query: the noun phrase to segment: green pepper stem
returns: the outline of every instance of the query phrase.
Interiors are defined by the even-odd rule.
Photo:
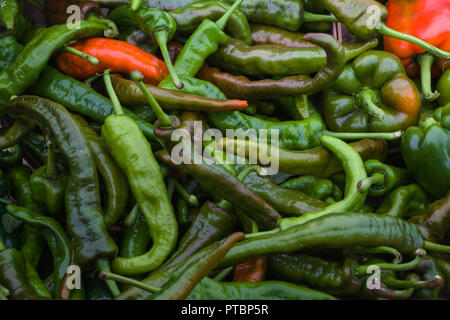
[[[239,7],[243,0],[238,0],[234,2],[234,3],[224,14],[220,19],[216,21],[216,24],[220,30],[224,30],[229,18],[230,18],[234,11],[236,9]]]
[[[224,269],[220,272],[214,277],[214,280],[219,282],[223,280],[233,269],[235,267],[231,266]]]
[[[225,210],[231,210],[233,208],[232,204],[228,201],[224,199],[221,199],[217,204],[216,202],[216,206]]]
[[[124,220],[123,223],[125,227],[131,227],[135,222],[139,214],[139,207],[137,203],[133,206],[133,207],[128,215]]]
[[[107,273],[111,271],[109,262],[107,258],[100,258],[96,260],[96,265],[99,271],[104,272],[102,273]],[[113,279],[106,279],[105,282],[110,291],[114,298],[120,295],[120,291],[116,283]]]
[[[342,132],[334,132],[326,130],[323,130],[322,133],[323,134],[331,136],[342,139],[346,139],[350,140],[357,139],[363,139],[368,138],[377,139],[394,140],[399,138],[403,135],[403,131],[399,130],[400,131],[390,132],[354,132],[350,133]]]
[[[306,95],[299,95],[301,96],[296,96],[294,97],[294,101],[296,108],[301,116],[304,121],[310,117],[308,106],[308,96]]]
[[[168,36],[168,32],[165,30],[160,30],[162,31],[157,31],[154,35],[157,41],[164,60],[169,71],[171,77],[174,84],[178,89],[182,89],[184,85],[183,84],[179,78],[173,65],[167,48]]]
[[[192,207],[198,207],[199,204],[198,199],[195,195],[191,194],[189,194],[185,188],[175,179],[174,184],[175,182],[175,189],[188,204]]]
[[[159,125],[162,128],[172,128],[172,121],[170,117],[164,112],[159,104],[142,81],[143,75],[138,70],[134,70],[136,71],[131,72],[131,78],[135,81],[137,85],[144,95],[147,101],[155,113],[158,119]]]
[[[83,81],[86,85],[91,87],[92,82],[101,77],[103,75],[101,74],[96,73],[95,75],[89,77]]]
[[[405,289],[412,288],[416,289],[425,288],[435,288],[439,287],[442,283],[442,278],[439,276],[437,276],[427,280],[401,280],[390,276],[388,277],[383,277],[383,283],[387,285],[388,287],[396,289]]]
[[[450,246],[433,243],[434,242],[425,241],[424,248],[427,250],[439,252],[446,253],[450,254]]]
[[[393,261],[392,262],[393,264],[397,264],[401,263],[402,259],[402,256],[400,252],[394,248],[385,246],[380,246],[376,247],[354,247],[352,251],[355,253],[360,254],[390,254],[394,256],[395,257]]]
[[[26,0],[26,1],[40,11],[43,11],[44,9],[43,5],[34,0]]]
[[[338,22],[337,18],[333,15],[329,15],[317,14],[305,11],[304,10],[302,17],[302,22]]]
[[[429,53],[426,53],[418,55],[418,61],[420,66],[421,78],[421,86],[424,97],[427,101],[432,101],[438,98],[440,94],[437,90],[432,93],[431,84],[431,68],[434,61],[434,57]]]
[[[61,50],[61,52],[65,52],[73,54],[87,61],[93,65],[96,66],[99,64],[99,60],[95,57],[69,46],[64,46]]]
[[[356,106],[365,110],[369,115],[373,116],[378,117],[383,121],[385,113],[384,110],[377,106],[380,102],[379,97],[373,89],[366,87],[364,87],[355,94],[354,99]]]
[[[371,289],[370,291],[373,295],[378,297],[380,298],[392,300],[404,300],[410,298],[413,293],[414,293],[414,289],[412,288],[401,290],[394,290],[389,288],[382,283],[380,289]]]
[[[99,272],[99,275],[100,279],[105,280],[112,280],[142,289],[149,292],[154,293],[159,291],[162,289],[148,285],[140,281],[109,272]]]
[[[259,171],[259,167],[256,165],[248,165],[250,166],[246,166],[237,176],[237,179],[242,182],[249,173],[254,172],[258,173]]]
[[[416,255],[416,257],[412,260],[406,263],[400,264],[380,263],[368,265],[364,265],[356,266],[354,271],[358,276],[362,276],[366,274],[367,274],[367,269],[372,266],[377,266],[381,269],[383,270],[400,271],[407,271],[412,269],[416,267],[420,263],[422,259],[422,255]]]
[[[359,181],[357,187],[358,185],[358,190],[360,193],[364,193],[368,191],[373,185],[384,185],[385,183],[385,176],[383,173],[379,172],[375,172],[375,173],[371,175],[371,176]]]
[[[141,5],[142,4],[142,0],[131,0],[131,8],[133,11],[137,11]]]
[[[114,111],[116,115],[123,115],[124,113],[122,107],[118,98],[113,88],[111,80],[110,71],[109,69],[106,69],[103,76],[104,82],[109,96],[113,106]]]
[[[381,23],[381,26],[378,32],[386,36],[406,41],[414,44],[420,47],[429,52],[435,56],[445,60],[450,60],[450,52],[445,51],[438,48],[430,44],[423,40],[408,34],[402,33],[392,29],[387,26],[383,23]]]

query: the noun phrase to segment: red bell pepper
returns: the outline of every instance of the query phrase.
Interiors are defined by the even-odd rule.
[[[450,50],[450,0],[389,0],[388,5],[388,13],[386,25],[400,32],[415,36],[440,49],[449,52]],[[417,60],[420,66],[422,87],[426,100],[435,100],[439,95],[438,91],[432,92],[431,87],[431,74],[434,57],[422,48],[410,42],[405,41],[386,36],[384,36],[384,47],[386,51],[392,52],[399,56],[403,61],[410,76],[413,75],[417,69],[411,62],[413,57],[417,56]],[[434,67],[433,74],[438,77],[440,72],[438,68]],[[448,67],[449,63],[441,63],[441,67]]]
[[[56,62],[59,69],[68,75],[79,80],[83,80],[98,73],[102,73],[104,70],[109,69],[113,72],[127,73],[128,74],[135,70],[140,71],[144,76],[144,82],[156,85],[165,78],[169,73],[165,62],[153,55],[127,42],[118,40],[102,38],[90,38],[76,42],[76,43],[70,46],[82,52],[90,55],[98,59],[99,64],[95,66],[86,60],[74,54],[65,52],[59,55]]]

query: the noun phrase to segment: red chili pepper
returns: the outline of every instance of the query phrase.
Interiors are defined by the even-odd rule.
[[[388,3],[388,13],[386,25],[400,32],[412,35],[425,41],[434,46],[446,51],[450,51],[450,0],[390,0]],[[402,59],[409,59],[417,55],[421,73],[422,87],[426,100],[433,100],[440,96],[438,92],[432,92],[431,87],[431,66],[433,61],[433,57],[418,46],[409,42],[384,36],[384,49],[394,53]],[[404,64],[410,76],[416,73],[417,67],[411,64],[411,60],[405,60]],[[436,68],[434,74],[436,77]]]
[[[135,70],[140,71],[144,76],[144,82],[157,85],[161,81],[169,74],[168,70],[164,61],[149,53],[127,42],[118,40],[102,38],[91,38],[79,41],[72,45],[73,48],[98,58],[99,64],[95,66],[83,59],[71,53],[61,53],[57,59],[57,65],[61,71],[74,78],[79,80],[83,80],[98,73],[102,73],[105,69],[111,69],[111,72],[130,73]]]
[[[267,256],[257,256],[235,266],[233,282],[259,282],[265,280],[265,275],[267,268]]]

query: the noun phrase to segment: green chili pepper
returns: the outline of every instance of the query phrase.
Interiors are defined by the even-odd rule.
[[[94,161],[82,130],[65,108],[58,104],[42,98],[31,96],[23,96],[8,102],[6,109],[9,115],[16,117],[26,115],[38,121],[43,125],[47,126],[52,133],[56,143],[64,158],[69,169],[69,174],[66,192],[66,211],[68,215],[67,224],[68,231],[71,236],[76,263],[84,264],[97,258],[114,255],[118,248],[107,233],[101,212],[101,208],[98,179]]]
[[[105,72],[104,78],[107,89],[115,109],[115,115],[109,116],[102,127],[102,136],[109,151],[127,177],[130,187],[142,213],[146,219],[153,242],[153,246],[146,254],[130,258],[118,257],[113,260],[112,269],[122,274],[137,274],[150,271],[161,265],[173,249],[176,243],[178,231],[175,215],[166,191],[162,175],[158,164],[154,158],[150,145],[145,138],[137,125],[131,118],[124,115],[120,104],[112,87],[109,72]],[[134,159],[131,163],[128,159]]]
[[[154,55],[156,54],[159,49],[158,44],[150,37],[141,30],[131,26],[129,27],[123,26],[120,30],[120,34],[118,38],[120,40],[125,41],[134,45]]]
[[[248,105],[244,101],[236,100],[222,100],[206,98],[195,94],[191,94],[164,89],[153,86],[149,84],[145,84],[148,89],[165,110],[180,110],[203,111],[226,111],[239,110],[244,108]],[[113,86],[120,101],[126,105],[135,106],[140,106],[147,103],[145,97],[133,81],[127,80],[118,75],[113,75],[112,80]],[[187,81],[184,81],[185,89],[188,85],[196,85],[195,81],[191,84]],[[195,90],[202,90],[198,86]]]
[[[0,9],[0,26],[4,26],[8,30],[12,30],[14,29],[17,22],[17,16],[19,12],[19,6],[17,2],[17,0],[6,0],[1,4]]]
[[[448,192],[446,196],[441,199],[436,201],[431,204],[428,208],[421,216],[413,217],[410,221],[417,223],[425,239],[433,241],[440,241],[444,238],[446,233],[450,230],[450,192]]]
[[[323,98],[325,117],[327,124],[331,130],[349,132],[374,131],[381,132],[403,130],[417,123],[421,106],[420,94],[413,81],[406,76],[404,68],[399,58],[388,52],[371,50],[362,54],[346,66],[336,81],[325,92]]]
[[[6,133],[0,136],[0,148],[3,149],[10,148],[14,146],[21,141],[25,134],[33,129],[34,125],[31,121],[24,119],[17,119],[12,126],[8,129]]]
[[[440,94],[438,101],[441,106],[443,106],[449,103],[450,103],[450,72],[448,68],[441,76],[438,81],[436,87],[437,90]]]
[[[125,176],[117,164],[108,151],[104,143],[94,130],[90,128],[85,120],[82,117],[74,116],[81,126],[85,135],[91,151],[95,159],[97,169],[106,188],[106,198],[104,212],[104,219],[107,229],[108,229],[118,221],[125,209],[128,199],[128,183]]]
[[[115,22],[119,27],[122,25],[138,27],[145,33],[153,38],[158,44],[170,74],[176,87],[181,89],[183,86],[179,78],[170,58],[167,47],[167,42],[171,40],[175,34],[177,28],[177,24],[174,18],[169,14],[159,9],[143,6],[138,9],[133,7],[133,2],[131,6],[125,5],[114,10],[109,14],[108,18]]]
[[[443,275],[438,266],[438,265],[432,257],[428,256],[424,258],[415,270],[417,272],[422,273],[422,278],[425,280],[435,280],[436,286],[429,288],[421,288],[415,291],[412,297],[413,299],[428,300],[433,300],[437,298],[444,285]]]
[[[68,267],[70,263],[70,247],[69,240],[62,226],[57,221],[52,218],[44,216],[38,212],[26,208],[13,205],[7,205],[7,209],[10,214],[26,223],[38,228],[44,236],[52,252],[54,267],[55,297],[61,298],[60,293],[61,283],[66,275]]]
[[[148,245],[151,239],[149,230],[147,222],[145,217],[137,207],[137,216],[135,222],[129,227],[124,230],[120,250],[120,256],[125,258],[141,256],[147,251]]]
[[[324,147],[318,147],[302,151],[296,151],[279,148],[277,151],[276,146],[264,145],[255,141],[247,141],[224,138],[218,142],[218,146],[226,150],[234,150],[235,154],[239,154],[243,151],[249,161],[255,161],[262,164],[259,158],[254,158],[254,153],[250,153],[250,150],[259,150],[259,148],[267,150],[274,150],[271,155],[272,161],[278,163],[280,171],[295,175],[313,175],[322,178],[326,178],[330,177],[334,174],[342,171],[343,167],[338,157]],[[374,159],[381,161],[385,161],[387,154],[387,144],[385,140],[364,139],[359,141],[348,144],[358,152],[363,160]]]
[[[428,208],[428,198],[424,191],[416,184],[410,184],[412,185],[402,186],[395,189],[389,193],[387,195],[379,206],[376,211],[377,214],[388,215],[400,218],[408,218],[422,213]]]
[[[170,15],[175,19],[177,26],[177,32],[180,32],[184,34],[189,34],[195,31],[195,29],[206,19],[213,20],[217,20],[231,7],[226,3],[214,0],[205,0],[203,1],[197,1],[169,12]],[[251,45],[251,31],[246,16],[239,10],[235,10],[230,17],[228,22],[225,28],[226,32],[235,38],[242,40],[246,44]]]
[[[246,282],[221,282],[205,277],[194,289],[186,299],[189,300],[273,300],[336,300],[336,298],[325,293],[305,287],[286,282],[278,281]]]
[[[202,260],[196,261],[190,264],[181,274],[174,277],[158,292],[151,296],[151,300],[178,300],[185,299],[198,283],[214,269],[219,262],[236,242],[243,238],[244,234],[240,232],[237,232],[232,234],[225,239],[210,246],[214,248],[210,254]]]
[[[247,239],[236,244],[229,252],[221,262],[220,266],[232,265],[243,261],[253,256],[277,253],[287,253],[302,250],[319,245],[328,248],[341,248],[354,245],[367,246],[388,246],[396,249],[402,253],[412,254],[419,248],[423,248],[425,244],[417,226],[397,218],[366,213],[350,213],[334,213],[311,220],[304,224],[291,227],[275,233],[258,235],[253,238]]]
[[[14,145],[14,146],[0,150],[0,166],[5,167],[9,167],[21,164],[22,160],[22,147],[18,144]]]
[[[11,96],[20,94],[34,83],[38,78],[40,73],[45,67],[51,55],[69,41],[84,37],[89,37],[102,35],[105,30],[110,27],[110,21],[100,20],[90,15],[88,21],[80,21],[80,28],[70,29],[66,24],[62,25],[58,25],[44,29],[33,37],[26,45],[23,51],[19,54],[11,65],[0,73],[0,107],[2,111],[5,103],[9,100]]]
[[[346,175],[345,197],[341,200],[328,206],[320,211],[311,212],[300,217],[292,218],[286,218],[278,222],[278,228],[283,229],[288,228],[294,225],[301,224],[316,218],[336,212],[345,212],[359,209],[364,205],[368,192],[362,192],[358,190],[358,186],[361,180],[365,179],[367,175],[364,165],[360,156],[353,148],[341,140],[330,136],[323,135],[319,138],[323,146],[330,150],[340,159]]]
[[[322,179],[315,176],[309,175],[303,176],[291,179],[281,184],[282,187],[302,192],[312,197],[324,201],[331,196],[336,202],[342,199],[342,192],[338,186],[334,184],[331,180],[327,179]]]
[[[46,164],[33,172],[30,178],[30,185],[32,192],[33,200],[41,206],[45,212],[54,217],[61,217],[64,213],[64,204],[67,181],[67,175],[57,167],[55,151],[52,143],[49,139],[47,143],[47,157]]]
[[[13,188],[12,193],[13,195],[20,205],[40,212],[39,208],[35,203],[33,199],[31,186],[29,181],[32,173],[28,167],[22,166],[18,166],[9,170],[8,176]],[[42,237],[39,231],[28,225],[24,225],[22,232],[22,245],[20,250],[27,262],[34,268],[36,268],[39,262],[42,252],[44,239]]]
[[[313,211],[318,211],[324,208],[327,204],[300,191],[290,190],[279,186],[267,178],[259,176],[255,170],[245,174],[245,170],[249,168],[246,166],[242,166],[242,168],[237,170],[239,178],[245,186],[265,200],[284,216],[298,216]],[[242,171],[246,176],[239,175]]]
[[[43,300],[47,298],[37,294],[33,288],[28,282],[26,274],[26,261],[23,255],[17,250],[13,248],[0,250],[0,284],[4,286],[9,290],[10,298],[17,300]]]
[[[20,236],[18,232],[8,232],[11,230],[5,230],[4,224],[3,222],[3,218],[5,215],[9,215],[8,211],[6,209],[6,205],[4,204],[0,204],[0,240],[6,248],[16,248],[16,249],[20,247]]]

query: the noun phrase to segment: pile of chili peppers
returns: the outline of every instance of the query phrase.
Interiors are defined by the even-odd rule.
[[[0,300],[43,299],[103,300],[116,299],[279,299],[302,300],[366,299],[446,299],[450,293],[450,0],[388,0],[386,6],[374,0],[162,0],[62,0],[29,1],[1,0],[0,5]],[[330,34],[338,25],[353,35],[354,42],[342,43]],[[260,134],[269,130],[266,141],[253,136],[224,137],[229,130]],[[261,150],[271,150],[271,161],[278,163],[278,172],[268,173],[268,164]],[[45,17],[46,27],[37,27],[30,17],[31,10]],[[82,20],[74,20],[68,7],[76,5]],[[177,162],[173,156],[182,147],[181,157],[193,160]],[[204,138],[210,128],[222,134]]]

